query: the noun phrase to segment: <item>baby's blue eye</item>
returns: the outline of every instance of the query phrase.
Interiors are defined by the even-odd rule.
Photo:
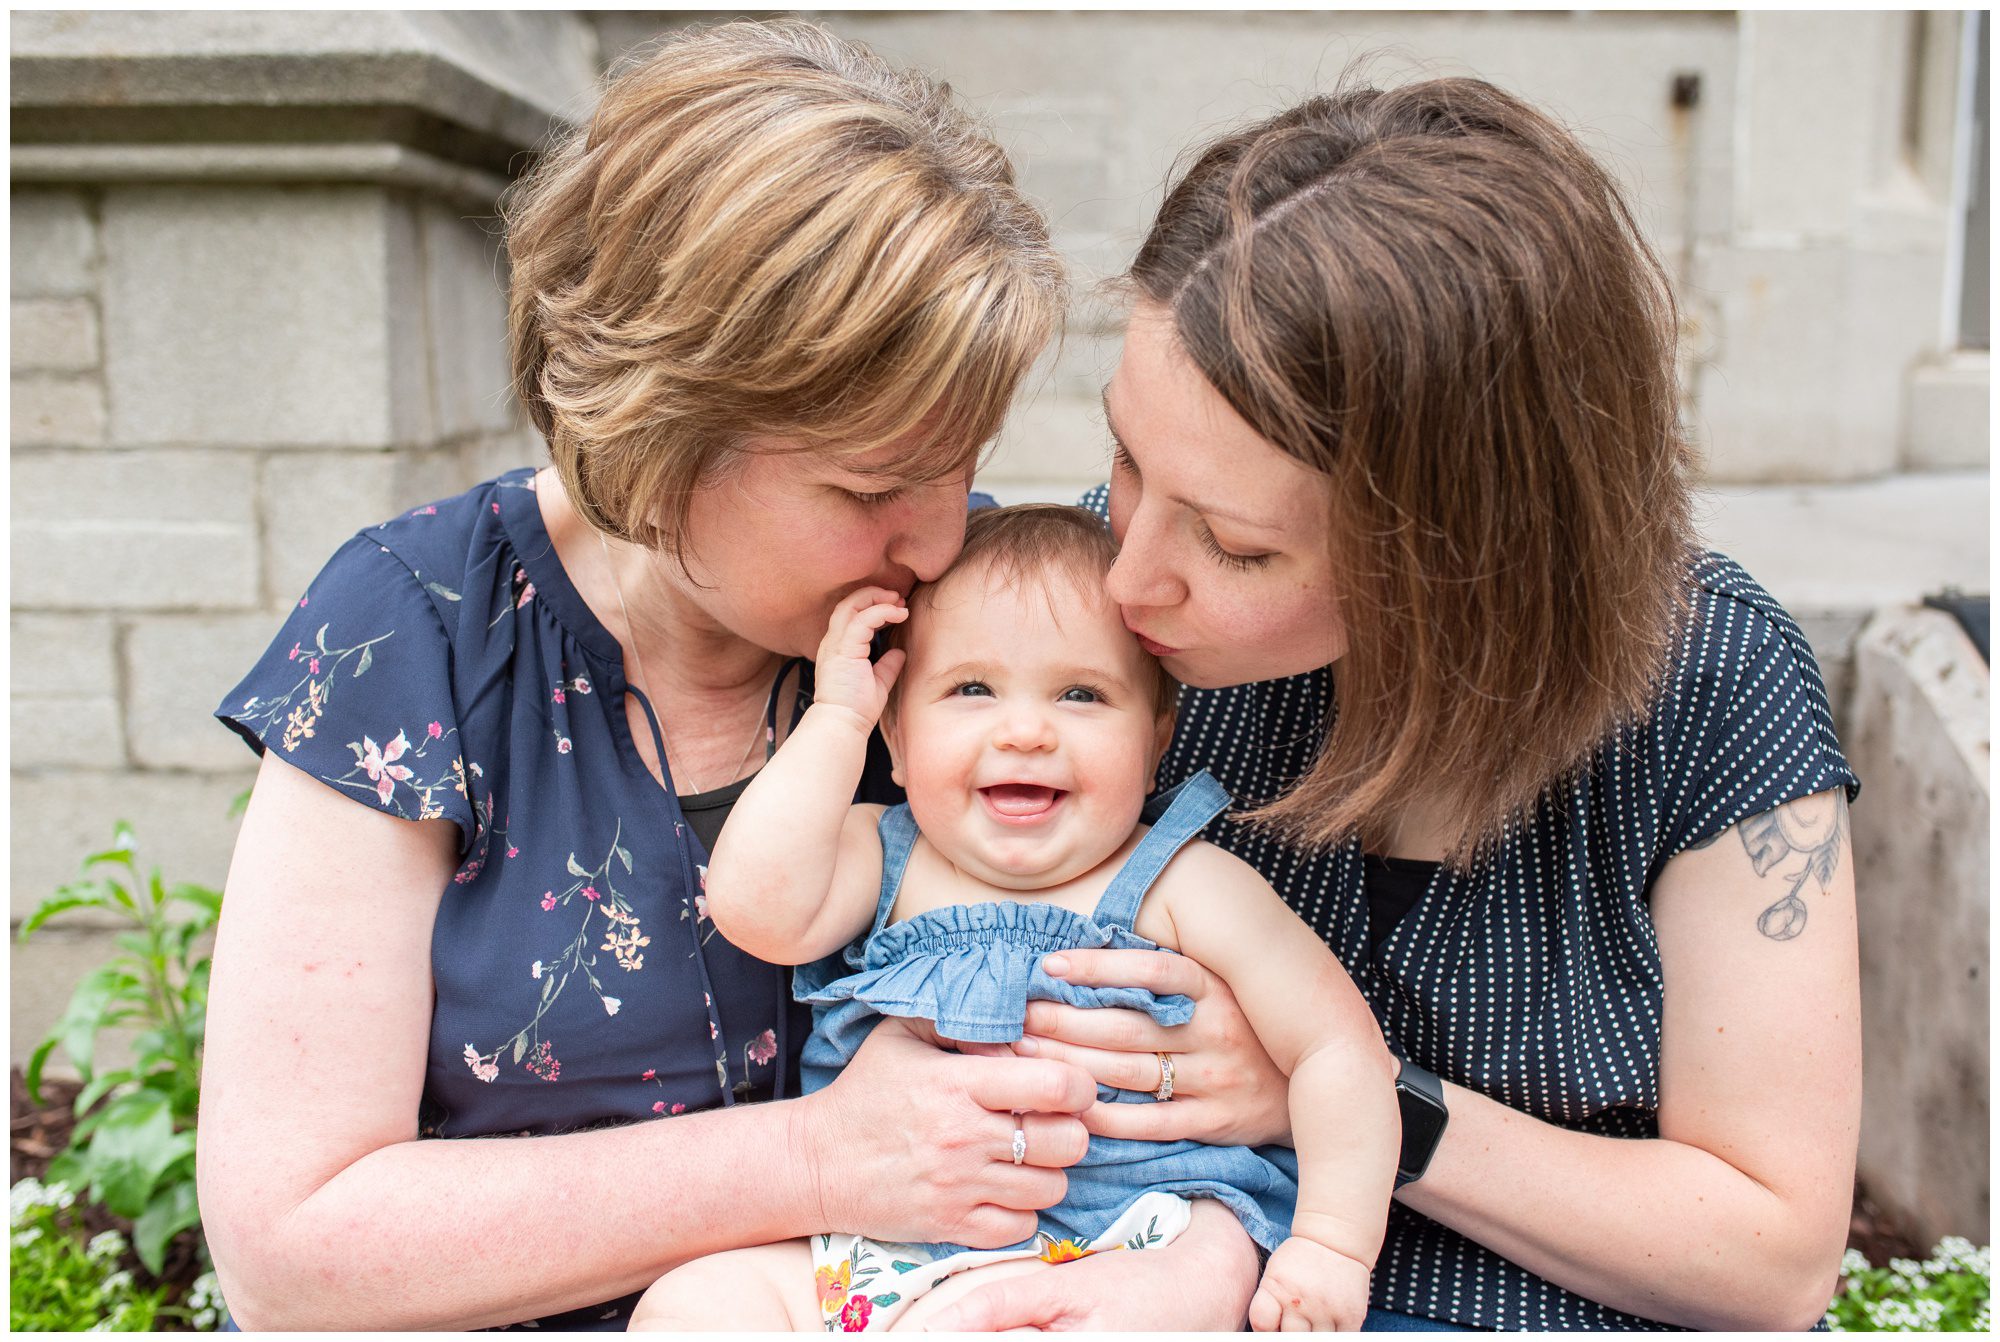
[[[1063,692],[1060,701],[1070,703],[1096,703],[1099,699],[1097,692],[1085,687],[1073,687]]]
[[[982,682],[970,681],[958,685],[954,692],[961,697],[990,696],[992,692],[989,687]]]

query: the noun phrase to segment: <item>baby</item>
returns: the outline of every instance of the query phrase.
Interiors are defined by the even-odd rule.
[[[1147,805],[1146,795],[1173,728],[1176,685],[1129,631],[1102,589],[1115,549],[1101,522],[1080,509],[1030,504],[974,513],[958,561],[905,603],[888,589],[864,588],[839,603],[817,656],[813,706],[739,800],[706,874],[710,918],[732,942],[765,959],[799,965],[798,997],[815,1005],[815,1028],[802,1056],[806,1089],[824,1087],[884,1017],[909,1018],[946,1045],[987,1052],[1021,1037],[1028,999],[1143,1010],[1165,1026],[1188,1021],[1189,998],[1074,986],[1043,972],[1042,957],[1064,947],[1134,947],[1186,953],[1227,983],[1271,1058],[1287,1073],[1296,1151],[1094,1138],[1032,1241],[1008,1250],[879,1243],[848,1233],[700,1258],[660,1278],[639,1303],[632,1327],[755,1326],[856,1331],[893,1327],[922,1295],[964,1270],[1009,1262],[1057,1263],[1109,1250],[1143,1250],[1168,1243],[1189,1223],[1188,1197],[1220,1199],[1271,1255],[1249,1317],[1259,1330],[1358,1328],[1366,1309],[1370,1269],[1382,1240],[1401,1131],[1384,1050],[1362,997],[1324,945],[1249,865],[1196,837],[1229,799],[1206,773]],[[849,805],[879,719],[908,806]],[[904,620],[878,663],[868,659],[874,633]],[[1100,1099],[1153,1104],[1156,1096],[1100,1088]],[[1011,1158],[1023,1160],[1026,1134],[1017,1121]]]

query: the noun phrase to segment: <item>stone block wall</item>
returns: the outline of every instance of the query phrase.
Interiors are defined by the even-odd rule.
[[[180,183],[83,188],[16,186],[13,196],[12,711],[13,832],[10,913],[16,922],[109,839],[114,819],[132,820],[143,856],[174,878],[221,885],[235,828],[229,804],[254,776],[254,757],[209,714],[258,654],[320,564],[354,530],[535,454],[505,389],[504,275],[497,241],[476,218],[415,193],[369,184],[249,187]],[[53,969],[108,947],[88,916],[73,916],[14,951],[13,1056],[20,1057],[60,1011],[72,980]]]

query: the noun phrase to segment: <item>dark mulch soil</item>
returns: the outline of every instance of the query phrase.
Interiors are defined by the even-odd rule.
[[[20,1067],[16,1066],[10,1072],[10,1185],[30,1176],[41,1180],[51,1160],[63,1150],[76,1120],[70,1105],[82,1087],[76,1082],[44,1078],[41,1088],[42,1102],[38,1106],[30,1096]],[[186,1231],[169,1245],[159,1278],[147,1271],[129,1247],[120,1265],[131,1271],[141,1285],[167,1284],[169,1304],[181,1301],[203,1269],[200,1259],[200,1242],[196,1231]],[[132,1223],[80,1198],[75,1207],[91,1235],[115,1228],[131,1243]],[[173,1326],[168,1320],[161,1320],[162,1326]]]

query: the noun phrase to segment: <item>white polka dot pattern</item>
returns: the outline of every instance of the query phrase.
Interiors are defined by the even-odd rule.
[[[1663,976],[1647,900],[1666,860],[1691,844],[1786,801],[1838,786],[1860,790],[1838,745],[1818,667],[1797,625],[1738,565],[1710,554],[1691,568],[1688,622],[1651,720],[1608,743],[1590,767],[1471,873],[1443,872],[1372,956],[1358,844],[1315,857],[1224,816],[1204,836],[1254,865],[1323,938],[1355,977],[1388,1036],[1409,1058],[1449,1080],[1565,1128],[1622,1138],[1655,1137]],[[1373,1306],[1490,1329],[1657,1329],[1666,1327],[1575,1296],[1465,1238],[1397,1205],[1373,1280]],[[1184,690],[1176,736],[1158,777],[1164,788],[1207,767],[1245,810],[1272,798],[1307,768],[1334,708],[1331,674],[1325,671],[1215,691]],[[1101,485],[1082,501],[1103,515],[1105,491]]]

